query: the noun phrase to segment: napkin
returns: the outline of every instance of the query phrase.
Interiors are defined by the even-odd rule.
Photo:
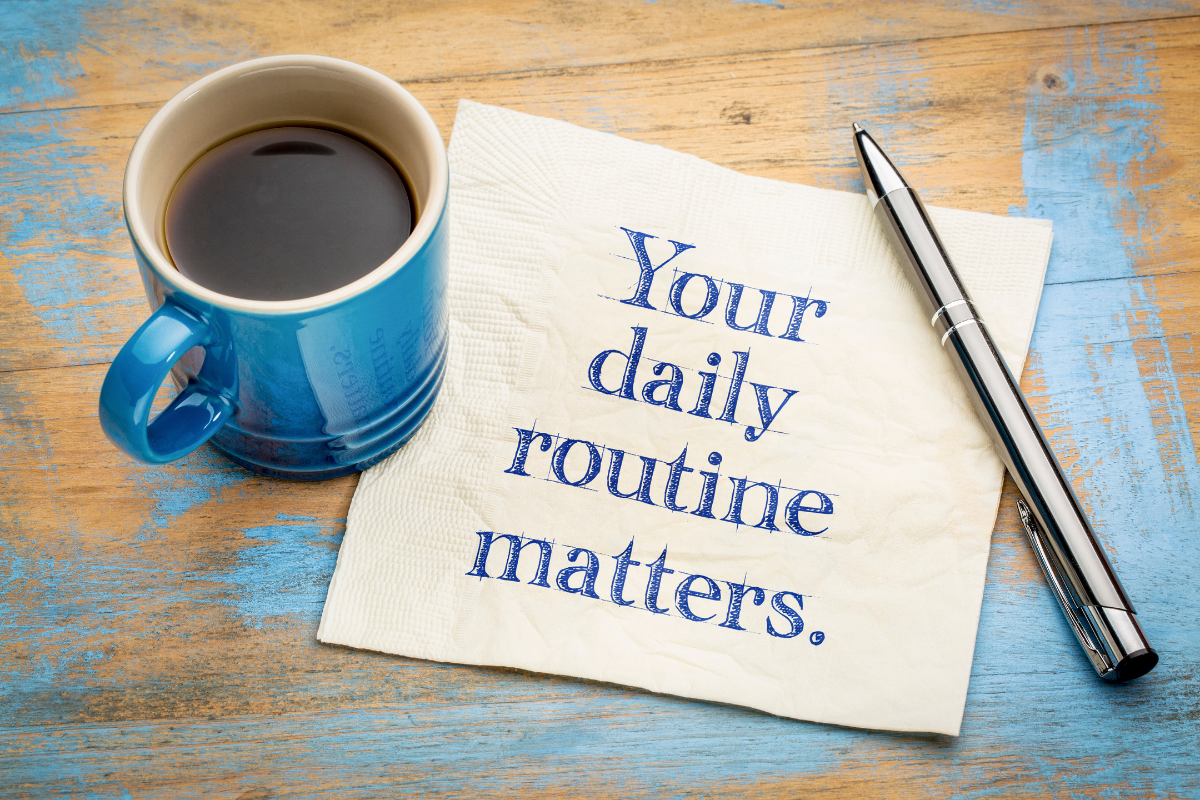
[[[505,109],[462,101],[450,142],[450,352],[442,392],[426,424],[402,450],[361,476],[317,635],[324,642],[446,662],[505,666],[613,682],[688,697],[737,704],[792,718],[870,728],[959,733],[1003,467],[863,196],[746,176],[684,154]],[[933,208],[930,214],[1006,361],[1019,372],[1027,352],[1050,248],[1049,223]]]

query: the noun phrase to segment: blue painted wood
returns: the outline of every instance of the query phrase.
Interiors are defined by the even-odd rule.
[[[99,20],[122,13],[145,18],[153,6],[80,0],[64,5],[10,0],[0,5],[0,178],[0,266],[15,305],[0,313],[0,602],[0,794],[92,797],[305,794],[564,794],[838,794],[1200,796],[1200,679],[1195,668],[1200,645],[1200,523],[1192,493],[1200,491],[1194,404],[1200,393],[1192,340],[1200,325],[1185,309],[1200,307],[1200,280],[1145,274],[1176,233],[1166,213],[1186,191],[1154,168],[1171,157],[1164,86],[1194,91],[1194,85],[1161,68],[1154,48],[1115,45],[1106,28],[1068,30],[1051,86],[1040,78],[1025,91],[1021,165],[1024,202],[1009,212],[1054,219],[1056,240],[1025,381],[1164,662],[1135,684],[1112,688],[1094,679],[1019,535],[1007,491],[993,545],[963,733],[957,740],[849,730],[776,719],[759,713],[555,677],[444,665],[320,646],[313,635],[344,523],[351,482],[300,488],[252,477],[207,451],[168,467],[141,466],[98,444],[93,407],[106,361],[143,309],[123,236],[112,151],[86,128],[100,117],[83,109],[37,110],[42,106],[71,106]],[[830,94],[872,118],[940,102],[921,47],[900,44],[875,56],[905,62],[875,83],[833,69]],[[165,54],[184,78],[250,52],[144,24],[148,51]],[[59,369],[35,369],[24,343],[5,334],[35,319]],[[920,164],[919,131],[898,121],[892,134]],[[974,3],[980,14],[1027,13],[1022,3]],[[846,181],[839,161],[822,180],[829,186]],[[1179,12],[1166,5],[1130,10],[1149,15]]]

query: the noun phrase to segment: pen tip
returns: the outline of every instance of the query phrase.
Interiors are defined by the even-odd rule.
[[[857,123],[852,123],[852,128],[854,133],[859,133],[865,131],[863,127]]]

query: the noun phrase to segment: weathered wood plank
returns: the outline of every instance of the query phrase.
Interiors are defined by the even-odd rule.
[[[1200,142],[1190,135],[1187,99],[1200,83],[1190,65],[1200,54],[1200,22],[1196,18],[1151,24],[1113,25],[1100,31],[1054,30],[907,43],[484,75],[409,83],[448,137],[460,96],[570,121],[688,152],[741,171],[778,179],[855,190],[861,189],[845,129],[853,118],[868,122],[930,201],[993,213],[1050,214],[1049,208],[1029,203],[1031,189],[1064,210],[1060,232],[1093,210],[1113,215],[1104,235],[1091,240],[1087,272],[1064,273],[1056,259],[1050,281],[1195,270],[1200,242],[1200,218],[1188,212],[1186,186],[1200,180]],[[0,175],[11,189],[10,200],[0,214],[0,324],[14,335],[0,343],[0,370],[108,361],[146,314],[120,213],[120,182],[126,153],[155,106],[144,104],[0,115],[7,152],[0,153]],[[1129,258],[1117,239],[1137,236],[1147,215],[1170,223]],[[1138,197],[1138,215],[1119,208],[1125,192]]]
[[[216,67],[258,55],[303,52],[348,58],[406,81],[529,70],[913,40],[1181,17],[1196,13],[1196,3],[1153,0],[1132,5],[1118,0],[1055,2],[1031,0],[953,2],[946,0],[918,0],[898,6],[885,0],[849,0],[781,2],[710,0],[613,0],[607,3],[473,0],[449,5],[431,0],[397,3],[375,0],[331,4],[312,0],[265,0],[251,4],[224,1],[200,4],[179,0],[143,0],[118,4],[103,0],[66,0],[56,3],[10,2],[0,34],[9,57],[0,61],[0,110],[154,101],[163,102],[189,82]]]
[[[53,110],[0,116],[0,464],[0,793],[16,796],[523,794],[534,796],[1199,796],[1200,701],[1193,657],[1200,645],[1196,492],[1200,490],[1200,368],[1192,339],[1200,330],[1200,272],[1194,268],[1196,18],[1034,32],[1024,28],[1191,14],[1182,4],[1070,6],[978,2],[956,9],[874,3],[775,7],[716,3],[386,5],[99,3],[79,0],[61,22],[55,6],[21,2],[0,6],[0,39],[39,42],[0,53],[6,106]],[[459,96],[549,115],[680,149],[752,173],[844,189],[857,186],[844,128],[851,117],[869,121],[929,199],[949,205],[1054,218],[1057,240],[1024,384],[1165,660],[1157,671],[1128,687],[1106,687],[1092,678],[1018,532],[1007,487],[994,541],[963,736],[956,740],[849,731],[565,678],[436,664],[317,645],[313,635],[355,480],[295,485],[253,477],[204,450],[171,467],[140,466],[117,453],[99,434],[94,405],[106,361],[146,312],[119,216],[120,169],[133,137],[160,101],[209,68],[254,54],[303,49],[357,59],[409,83],[448,135]]]
[[[1185,729],[1163,722],[1143,732],[1144,716],[1169,712],[1185,723],[1199,715],[1187,654],[1200,638],[1187,612],[1190,595],[1174,591],[1196,558],[1163,572],[1160,551],[1144,539],[1184,542],[1182,524],[1125,529],[1081,461],[1099,447],[1120,451],[1145,445],[1144,432],[1134,429],[1103,443],[1070,439],[1113,408],[1085,387],[1047,396],[1045,362],[1085,362],[1099,344],[1085,339],[1049,343],[1037,352],[1028,389],[1057,445],[1065,443],[1074,474],[1166,660],[1157,673],[1117,694],[1091,678],[1016,528],[1010,488],[998,526],[963,738],[955,742],[844,731],[562,678],[441,665],[320,646],[312,637],[353,482],[286,484],[252,477],[203,452],[174,467],[137,466],[114,451],[96,433],[93,400],[104,366],[22,371],[2,376],[8,430],[21,434],[21,444],[7,443],[2,492],[23,502],[0,507],[0,528],[17,533],[5,542],[10,572],[0,602],[19,611],[19,623],[4,632],[4,704],[20,727],[0,725],[9,749],[0,751],[0,768],[41,789],[69,786],[28,766],[45,761],[75,770],[84,784],[100,792],[114,772],[131,795],[196,794],[255,781],[285,795],[319,772],[318,786],[360,785],[363,794],[419,774],[425,789],[491,792],[524,788],[546,791],[579,780],[580,748],[612,763],[604,778],[586,786],[604,795],[685,791],[701,769],[718,795],[767,777],[772,791],[820,790],[851,795],[898,787],[932,796],[1056,791],[1069,771],[1079,786],[1121,783],[1134,794],[1163,786],[1193,787],[1183,753],[1139,775],[1143,751],[1116,749],[1108,738],[1082,741],[1094,714],[1109,717],[1108,732],[1139,737],[1167,754]],[[1076,304],[1069,285],[1048,288],[1042,324],[1094,331],[1107,329],[1111,311],[1101,303]],[[1183,347],[1185,342],[1142,325],[1112,347]],[[1098,281],[1095,292],[1138,294],[1164,278]],[[1137,364],[1108,377],[1106,392],[1141,391]],[[1032,740],[1048,752],[1082,752],[1082,763],[1049,765],[1028,753]],[[771,754],[710,767],[753,741],[772,741]],[[1171,277],[1181,297],[1200,298],[1200,273]],[[620,769],[638,753],[654,756],[654,768]],[[877,767],[864,771],[841,763],[845,751]],[[1044,708],[1050,718],[1030,717],[1027,708]]]

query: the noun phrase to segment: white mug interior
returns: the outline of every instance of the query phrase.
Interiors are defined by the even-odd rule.
[[[257,59],[230,66],[199,80],[167,103],[149,122],[134,145],[126,171],[123,197],[128,228],[151,268],[162,282],[214,305],[243,310],[288,313],[332,304],[370,288],[401,267],[427,240],[441,216],[448,186],[448,165],[442,137],[429,114],[405,89],[379,73],[351,62],[319,56],[289,55]],[[219,294],[183,276],[169,260],[165,240],[165,212],[172,190],[187,168],[202,155],[225,141],[252,130],[292,124],[325,127],[349,133],[379,150],[401,169],[414,196],[418,222],[401,248],[383,264],[358,280],[320,296],[284,301],[251,300]]]

